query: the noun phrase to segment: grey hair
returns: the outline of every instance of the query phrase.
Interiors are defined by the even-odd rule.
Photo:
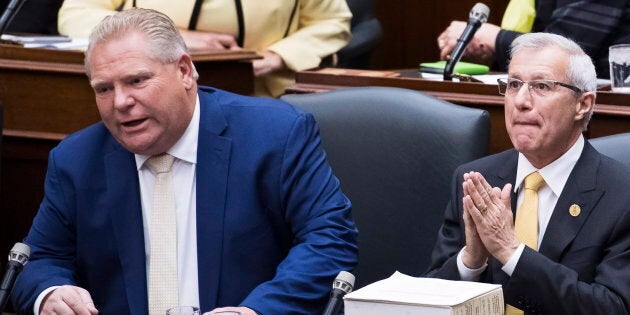
[[[174,23],[168,16],[155,10],[139,8],[134,8],[124,11],[118,12],[110,16],[105,17],[92,31],[89,38],[89,44],[85,56],[84,62],[87,75],[90,77],[90,64],[89,62],[93,47],[98,43],[109,40],[119,38],[131,32],[137,32],[146,36],[149,44],[150,55],[166,64],[175,62],[184,54],[188,54],[188,49],[182,37]],[[196,81],[199,75],[193,63],[193,76]]]
[[[540,50],[545,48],[554,47],[559,48],[569,55],[569,63],[565,75],[570,84],[574,85],[583,91],[596,93],[597,87],[597,77],[594,64],[591,59],[582,49],[578,44],[569,39],[559,35],[548,33],[529,33],[517,37],[512,43],[510,56],[512,57],[521,50],[528,49]],[[582,121],[582,129],[585,131],[593,114],[594,106],[592,106],[589,111],[584,117]]]

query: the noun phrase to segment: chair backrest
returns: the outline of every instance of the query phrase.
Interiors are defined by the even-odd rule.
[[[353,15],[351,22],[351,28],[352,36],[350,41],[347,46],[340,50],[337,54],[339,58],[338,62],[338,66],[344,68],[353,68],[366,69],[370,68],[371,53],[380,40],[383,34],[383,30],[380,22],[373,16],[374,4],[374,0],[346,0],[347,3]]]
[[[590,139],[589,141],[595,148],[599,152],[623,163],[629,167],[630,167],[630,132],[626,133],[618,134],[613,135]]]
[[[312,94],[284,95],[282,99],[311,112],[319,124],[324,149],[344,192],[353,203],[353,217],[359,229],[359,264],[356,269],[357,288],[389,276],[397,270],[412,275],[421,275],[428,267],[430,256],[450,193],[451,176],[458,165],[487,154],[489,135],[489,114],[485,111],[452,104],[412,90],[384,87],[361,87]]]

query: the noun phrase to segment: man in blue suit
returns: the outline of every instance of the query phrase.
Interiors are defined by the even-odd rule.
[[[45,186],[45,196],[25,242],[32,247],[32,257],[14,286],[13,301],[19,313],[66,314],[164,314],[165,310],[152,311],[151,298],[151,268],[151,245],[160,233],[150,233],[151,213],[158,207],[152,200],[153,184],[159,180],[145,162],[165,153],[174,157],[171,176],[176,216],[177,305],[190,305],[212,313],[228,310],[246,314],[315,314],[323,309],[333,280],[339,271],[353,269],[357,257],[356,229],[350,215],[350,202],[342,193],[322,150],[316,124],[312,116],[278,100],[245,97],[206,87],[196,87],[197,73],[182,39],[169,17],[151,10],[137,9],[118,13],[105,19],[92,33],[85,61],[88,76],[95,93],[102,122],[69,136],[51,151]]]
[[[478,281],[502,284],[508,314],[629,314],[630,308],[630,171],[622,164],[598,153],[582,136],[592,114],[595,99],[596,77],[593,63],[577,44],[561,36],[544,33],[532,33],[518,37],[512,47],[512,55],[507,80],[500,80],[499,89],[505,96],[505,123],[514,149],[480,159],[461,166],[456,170],[451,199],[433,253],[429,276],[458,280]]]

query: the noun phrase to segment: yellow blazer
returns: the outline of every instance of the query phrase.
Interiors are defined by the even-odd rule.
[[[255,51],[271,50],[281,56],[289,70],[272,73],[256,79],[256,95],[277,97],[282,94],[287,86],[293,83],[295,72],[316,67],[321,63],[322,58],[333,54],[346,45],[350,37],[350,20],[352,16],[345,0],[242,0],[243,15],[245,28],[243,48]],[[60,33],[74,37],[88,37],[93,27],[105,17],[114,13],[116,8],[122,4],[124,0],[65,0],[59,12],[58,25]],[[237,36],[238,28],[236,8],[233,0],[205,0],[202,5],[196,29],[200,31],[210,31]],[[168,15],[181,29],[188,29],[195,0],[135,0],[138,7],[155,9]],[[292,21],[291,14],[295,1],[298,1],[298,6]],[[124,10],[132,7],[132,0],[127,0],[124,5]],[[289,24],[290,28],[287,36],[283,37]]]

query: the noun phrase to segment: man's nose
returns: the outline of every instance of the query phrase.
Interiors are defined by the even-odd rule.
[[[124,111],[135,103],[135,101],[131,94],[128,90],[123,87],[115,87],[114,90],[115,95],[114,98],[114,106],[117,110],[121,110]]]
[[[524,83],[516,93],[513,97],[514,97],[514,104],[520,109],[524,109],[531,108],[532,104],[532,94],[528,83]]]

